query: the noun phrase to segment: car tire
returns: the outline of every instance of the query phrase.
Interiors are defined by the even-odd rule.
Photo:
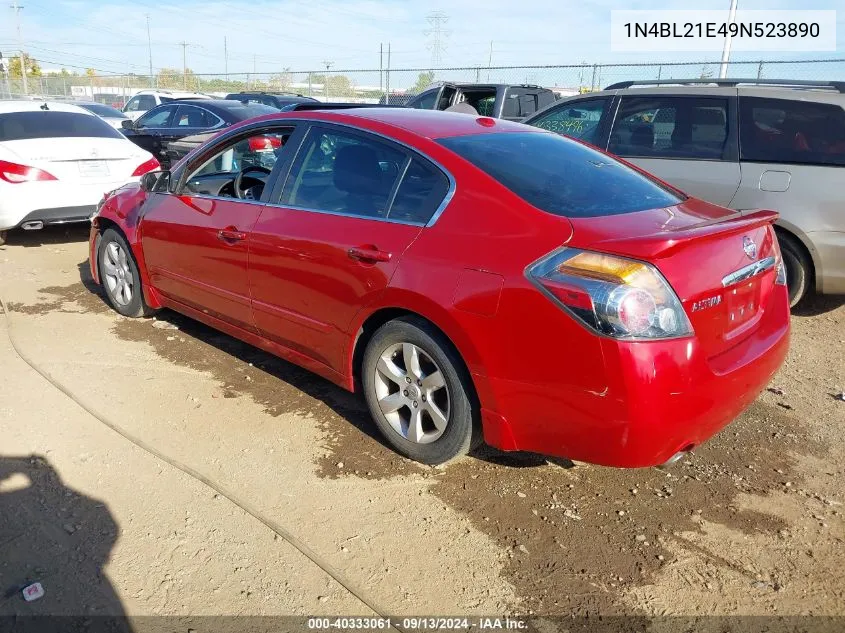
[[[100,280],[110,305],[121,315],[134,318],[150,316],[156,312],[146,304],[143,295],[142,284],[137,264],[131,249],[122,235],[114,229],[108,229],[102,233],[97,256]]]
[[[778,231],[777,235],[786,271],[790,308],[796,307],[810,292],[812,287],[812,265],[803,248],[795,239]]]
[[[2,230],[4,231],[0,231],[0,246],[5,245],[7,238],[7,230]]]
[[[365,350],[362,362],[362,383],[367,404],[373,419],[388,443],[398,452],[413,460],[430,465],[442,464],[465,454],[482,442],[477,420],[478,410],[469,376],[459,356],[447,339],[426,321],[411,316],[387,322],[374,333]]]

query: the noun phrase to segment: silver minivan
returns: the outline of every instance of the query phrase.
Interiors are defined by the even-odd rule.
[[[523,122],[583,140],[622,157],[689,194],[740,211],[767,208],[781,213],[776,228],[787,270],[790,299],[793,306],[812,291],[828,294],[845,293],[845,82],[699,79],[616,83],[602,91],[561,99]]]

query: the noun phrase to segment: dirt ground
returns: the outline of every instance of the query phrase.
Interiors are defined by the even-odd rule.
[[[9,309],[7,325],[20,352],[67,392],[60,392],[23,362],[0,333],[0,613],[256,614],[340,614],[595,615],[845,615],[845,432],[845,403],[834,397],[845,389],[845,298],[819,298],[794,316],[790,357],[771,385],[739,419],[681,463],[667,469],[617,470],[485,449],[450,466],[429,469],[400,458],[380,442],[359,398],[295,367],[176,314],[163,311],[156,320],[129,320],[110,310],[89,280],[86,231],[64,229],[13,235],[0,251],[0,295]],[[24,603],[15,588],[40,578],[48,593],[40,601]],[[23,472],[31,487],[13,485]]]

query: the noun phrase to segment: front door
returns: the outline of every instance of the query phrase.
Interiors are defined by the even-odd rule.
[[[175,104],[166,104],[157,107],[144,114],[135,122],[133,130],[127,135],[133,142],[149,152],[161,162],[164,157],[162,139],[171,128],[177,107]]]
[[[249,237],[276,177],[276,161],[286,151],[285,143],[293,131],[292,125],[275,125],[249,131],[226,139],[199,155],[186,168],[186,176],[173,194],[159,195],[145,210],[141,225],[142,245],[153,286],[168,298],[245,329],[254,330],[247,277]]]
[[[387,286],[405,250],[414,241],[449,191],[449,179],[428,161],[399,146],[372,135],[333,126],[311,126],[299,150],[277,204],[265,206],[251,237],[250,283],[256,325],[265,336],[314,359],[343,375],[350,325],[359,310],[372,303]]]

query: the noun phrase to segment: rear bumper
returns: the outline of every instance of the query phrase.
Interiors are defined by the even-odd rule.
[[[574,391],[571,387],[554,390],[508,380],[486,379],[499,410],[482,410],[485,438],[490,444],[506,450],[525,450],[615,467],[645,467],[663,464],[679,451],[700,445],[724,427],[749,406],[782,364],[788,351],[789,331],[788,299],[784,288],[775,295],[757,330],[746,340],[719,356],[708,358],[695,338],[656,342],[623,342],[601,339],[606,373],[606,387],[601,391]]]
[[[45,225],[79,222],[87,222],[94,211],[97,205],[81,205],[83,206],[63,207],[59,207],[33,210],[20,220],[19,225],[21,225],[29,222],[40,221]]]

